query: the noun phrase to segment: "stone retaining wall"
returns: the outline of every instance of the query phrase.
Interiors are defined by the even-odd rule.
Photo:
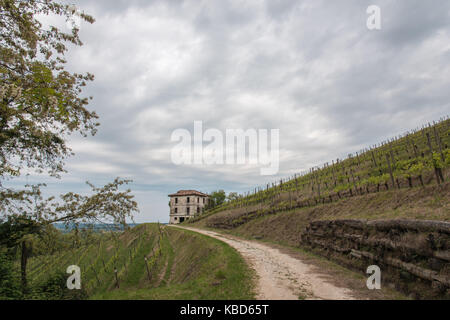
[[[382,285],[390,285],[403,292],[409,294],[415,298],[450,298],[450,223],[442,221],[412,220],[377,220],[373,221],[359,220],[326,220],[311,222],[305,229],[301,237],[302,241],[301,246],[308,247],[318,253],[347,266],[366,272],[367,266],[375,264],[381,268]]]

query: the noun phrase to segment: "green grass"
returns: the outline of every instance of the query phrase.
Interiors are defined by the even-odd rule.
[[[300,237],[304,229],[311,221],[320,220],[351,219],[366,219],[370,220],[383,219],[413,219],[450,221],[450,181],[440,185],[432,185],[409,189],[393,190],[348,198],[342,199],[332,203],[322,204],[312,207],[300,208],[263,215],[256,216],[245,223],[231,229],[236,235],[270,240],[287,243],[292,246],[299,246],[301,241]],[[195,222],[192,226],[203,228],[214,228],[209,222],[209,218],[213,220],[214,216]],[[214,215],[218,218],[226,218],[230,213],[224,212]]]
[[[122,233],[104,234],[97,243],[81,247],[68,252],[62,252],[52,255],[30,258],[30,267],[29,280],[31,284],[39,284],[57,270],[65,270],[70,263],[80,266],[82,275],[82,287],[87,290],[90,299],[254,299],[254,275],[237,251],[221,241],[191,231],[166,227],[159,228],[158,224],[144,224]],[[144,257],[147,257],[150,273],[149,279]],[[116,270],[119,281],[118,289],[114,270]]]

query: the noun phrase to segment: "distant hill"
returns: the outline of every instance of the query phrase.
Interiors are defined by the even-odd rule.
[[[102,223],[92,224],[81,223],[79,224],[78,225],[78,229],[93,229],[93,231],[121,231],[125,230],[123,225]],[[53,223],[54,227],[59,230],[63,232],[69,232],[75,229],[75,224],[72,223],[67,225],[63,223]],[[129,223],[131,224],[126,225],[132,228],[140,224],[134,223]]]

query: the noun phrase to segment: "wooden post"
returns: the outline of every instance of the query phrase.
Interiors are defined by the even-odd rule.
[[[392,148],[392,146],[393,145],[389,144],[389,151],[391,158],[392,162],[392,166],[396,167],[395,166],[395,160]]]
[[[415,158],[416,158],[418,157],[417,152],[415,145],[413,141],[408,139],[408,140],[410,143],[412,147],[414,154]]]
[[[149,282],[151,279],[150,271],[149,269],[147,261],[147,257],[144,257],[146,268]]]
[[[331,166],[332,170],[332,174],[334,182],[334,185],[336,188],[337,184],[335,176],[334,165],[334,160],[332,160],[332,168]]]
[[[30,250],[30,249],[27,244],[27,240],[23,240],[21,244],[21,265],[20,263],[21,271],[21,280],[22,290],[23,294],[28,292],[27,271],[27,264],[29,256]]]
[[[386,154],[386,158],[388,165],[388,167],[389,171],[392,184],[392,185],[395,190],[395,184],[392,170],[390,162],[389,156],[390,155]]]
[[[429,133],[427,131],[426,135],[428,147],[429,147],[431,155],[433,152],[433,151],[432,147]]]
[[[445,162],[445,158],[443,153],[442,148],[441,140],[437,131],[436,126],[434,128],[434,133],[440,153],[442,161]]]
[[[426,133],[427,141],[430,150],[430,154],[432,162],[434,162],[433,159],[433,150],[432,148],[430,136],[428,132]],[[435,174],[437,181],[438,184],[440,184],[440,178],[439,173],[437,168],[433,165],[434,167]]]
[[[358,192],[358,191],[355,180],[353,173],[353,171],[351,168],[350,171],[352,178],[353,183],[355,190],[356,195]]]
[[[375,167],[377,167],[378,166],[376,161],[375,156],[373,151],[371,151],[372,159]]]
[[[289,209],[292,209],[292,192],[289,188]]]
[[[434,130],[435,138],[438,146],[441,157],[442,162],[443,162],[444,164],[445,160],[444,154],[442,150],[442,145],[441,140],[439,136],[435,125]],[[441,180],[441,182],[444,182],[444,178],[442,170],[442,168],[436,168],[437,172]]]
[[[320,186],[320,182],[319,181],[317,182],[318,186],[318,193],[319,201],[321,197]]]
[[[118,270],[116,268],[114,270],[116,282],[116,287],[119,288],[118,272]]]

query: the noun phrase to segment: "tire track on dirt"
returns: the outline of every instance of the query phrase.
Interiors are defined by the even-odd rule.
[[[177,227],[197,232],[220,240],[228,244],[240,252],[243,257],[256,272],[258,276],[257,287],[257,299],[264,300],[286,300],[309,299],[345,300],[354,299],[350,289],[338,287],[331,283],[324,274],[320,274],[313,271],[313,267],[275,248],[257,242],[242,239],[232,236],[220,234],[212,231],[187,227],[175,226]]]

